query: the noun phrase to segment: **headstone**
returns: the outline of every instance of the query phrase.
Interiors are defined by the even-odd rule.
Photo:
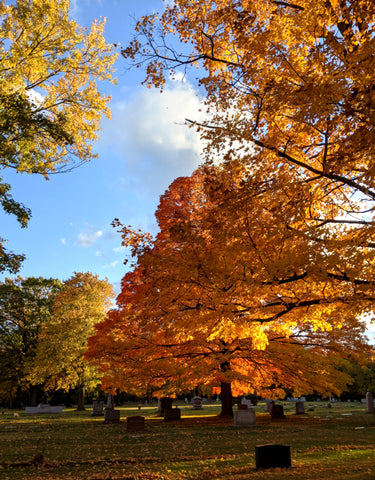
[[[246,405],[249,409],[252,405],[252,404],[251,400],[247,399],[244,396],[241,401],[241,405]]]
[[[103,416],[104,414],[103,407],[104,409],[104,402],[102,401],[93,401],[93,408],[91,414],[91,416]]]
[[[238,410],[248,410],[248,405],[244,404],[239,404],[238,406]]]
[[[267,412],[271,412],[272,408],[274,404],[274,401],[269,399],[266,399],[265,411]]]
[[[48,404],[40,404],[36,407],[26,407],[25,409],[25,413],[28,414],[62,414],[63,412],[63,407],[61,406],[52,406]]]
[[[111,424],[120,423],[120,410],[110,409],[112,408],[106,408],[105,410],[104,423],[109,424]]]
[[[374,398],[372,393],[371,392],[367,392],[366,395],[366,401],[367,413],[374,413]]]
[[[246,405],[246,409],[242,410],[240,409],[236,411],[233,412],[234,416],[234,426],[250,427],[256,425],[256,420],[255,413],[253,409],[248,409]]]
[[[145,417],[141,416],[133,416],[131,417],[127,417],[127,421],[126,426],[127,431],[141,431],[145,429]]]
[[[164,409],[164,419],[166,422],[169,421],[176,421],[181,420],[181,410],[178,408],[171,408],[167,409],[168,408]]]
[[[200,396],[196,396],[192,398],[193,408],[195,410],[202,409],[202,398]]]
[[[296,414],[305,414],[305,403],[301,401],[297,401],[296,404]]]
[[[286,468],[291,467],[291,459],[290,446],[274,444],[274,445],[255,446],[256,465],[256,469],[263,468]]]
[[[272,419],[283,419],[285,418],[283,406],[282,405],[274,404],[272,407],[271,413]]]

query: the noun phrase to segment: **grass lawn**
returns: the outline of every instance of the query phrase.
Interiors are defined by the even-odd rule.
[[[264,403],[256,407],[257,427],[234,427],[232,420],[222,420],[217,417],[219,405],[205,405],[201,411],[194,411],[191,406],[182,405],[182,418],[181,422],[167,423],[156,416],[156,406],[143,407],[140,413],[135,405],[120,408],[122,423],[115,425],[104,425],[103,418],[91,417],[89,408],[86,412],[76,412],[72,409],[65,409],[63,415],[27,415],[22,411],[18,411],[18,417],[14,417],[14,411],[6,411],[0,417],[0,479],[55,480],[66,479],[105,480],[171,480],[175,479],[270,480],[298,479],[303,480],[375,480],[375,416],[366,413],[365,405],[350,403],[336,403],[330,410],[325,402],[307,404],[305,409],[314,408],[305,415],[295,415],[294,403],[284,403],[286,418],[282,420],[271,420],[270,415],[264,412]],[[292,468],[282,469],[255,470],[255,446],[272,443],[291,445]],[[127,432],[125,417],[140,414],[146,417],[146,429],[141,432]]]

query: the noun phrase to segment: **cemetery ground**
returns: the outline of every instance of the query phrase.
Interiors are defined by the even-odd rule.
[[[156,415],[156,405],[142,407],[140,412],[135,404],[119,407],[121,414],[121,424],[104,424],[103,417],[92,417],[90,407],[84,413],[65,408],[62,415],[26,415],[24,411],[5,411],[0,417],[0,478],[4,480],[35,479],[53,480],[68,479],[103,480],[173,480],[177,479],[226,480],[281,480],[294,478],[302,480],[375,480],[375,420],[373,414],[366,413],[366,405],[355,403],[334,403],[329,409],[326,402],[307,402],[305,415],[295,415],[295,403],[283,402],[286,419],[272,420],[270,414],[264,411],[264,402],[255,407],[257,425],[253,427],[234,427],[232,419],[222,419],[217,416],[220,410],[218,405],[204,405],[203,410],[193,410],[191,405],[180,405],[183,420],[176,422],[166,422]],[[255,470],[255,445],[276,444],[291,445],[292,468]],[[130,432],[126,431],[126,416],[143,415],[146,420],[146,430]]]

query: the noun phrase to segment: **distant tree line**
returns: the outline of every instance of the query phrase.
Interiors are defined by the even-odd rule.
[[[28,405],[35,405],[54,393],[54,401],[77,404],[79,408],[84,408],[85,393],[95,390],[100,380],[94,367],[88,365],[83,356],[87,348],[87,340],[94,330],[94,325],[104,318],[113,298],[112,286],[105,280],[100,280],[97,276],[90,273],[75,273],[72,277],[63,282],[57,279],[38,277],[7,279],[0,284],[0,404],[12,408]]]

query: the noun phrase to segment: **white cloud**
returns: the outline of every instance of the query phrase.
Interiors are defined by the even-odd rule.
[[[61,238],[60,241],[62,245],[66,245],[67,243],[66,239],[65,238]]]
[[[174,80],[169,82],[162,94],[157,89],[144,89],[137,91],[128,104],[120,103],[112,104],[112,120],[105,123],[102,142],[110,146],[119,156],[123,158],[125,171],[123,175],[127,184],[122,187],[134,190],[137,194],[159,196],[175,178],[185,175],[190,175],[201,162],[201,155],[203,146],[198,133],[194,129],[187,126],[185,120],[187,118],[198,120],[202,119],[201,102],[193,86],[187,82],[184,77],[178,75]]]
[[[119,246],[121,247],[117,247],[113,248],[113,252],[117,253],[122,252],[127,248],[124,246]]]
[[[93,227],[88,227],[85,231],[78,234],[77,243],[78,246],[86,248],[94,245],[97,239],[98,239],[103,236],[103,231],[101,230],[94,230]]]
[[[115,260],[117,261],[114,261],[109,264],[103,266],[103,269],[115,268],[119,263],[119,261]]]
[[[35,89],[31,89],[26,92],[28,97],[32,103],[33,101],[33,103],[38,106],[44,103],[44,96],[39,92]]]

